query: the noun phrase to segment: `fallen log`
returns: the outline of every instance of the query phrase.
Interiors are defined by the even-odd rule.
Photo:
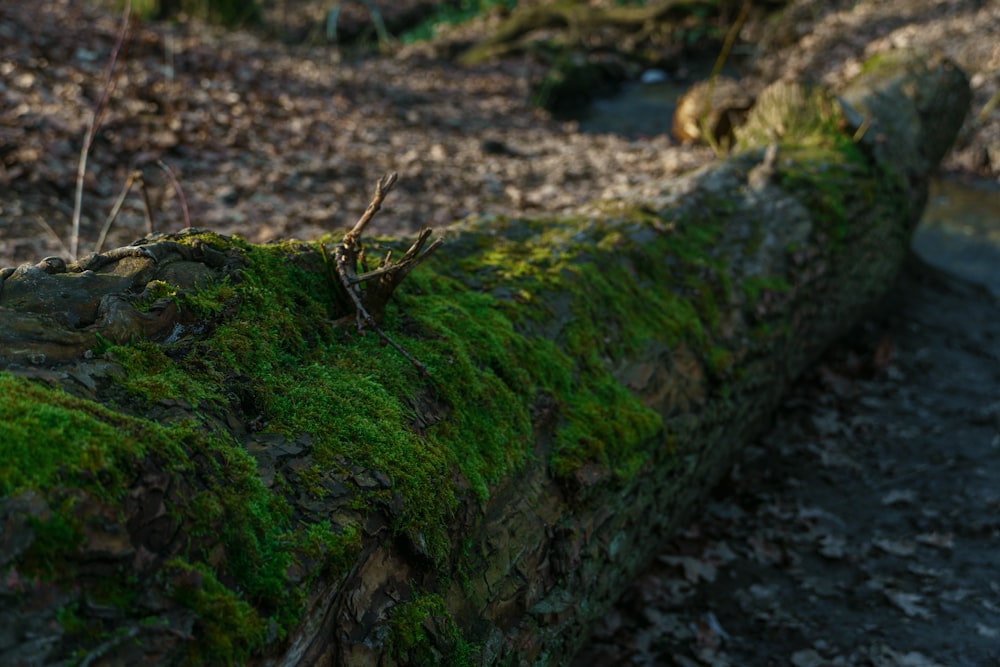
[[[723,474],[741,446],[765,426],[789,381],[880,298],[899,268],[926,198],[928,175],[950,145],[969,107],[968,82],[950,62],[913,55],[879,59],[837,99],[819,90],[783,83],[765,90],[737,138],[739,153],[665,187],[654,200],[599,203],[583,213],[551,219],[472,219],[445,231],[446,244],[401,283],[375,323],[419,364],[383,344],[359,309],[367,292],[363,262],[399,244],[357,246],[357,237],[261,246],[199,230],[156,238],[65,268],[56,259],[0,274],[0,569],[0,651],[5,663],[347,665],[404,664],[564,664],[589,626]]]
[[[577,0],[563,2],[520,5],[486,37],[467,48],[457,59],[464,65],[474,65],[489,59],[531,49],[532,35],[539,34],[552,43],[572,45],[586,43],[591,51],[599,44],[602,49],[636,54],[643,45],[655,45],[654,52],[678,42],[680,34],[705,32],[717,17],[723,17],[722,24],[727,21],[726,16],[737,14],[740,3],[721,3],[716,0],[657,0],[640,6],[598,5]],[[781,0],[764,0],[752,3],[760,10],[769,11],[786,4]]]

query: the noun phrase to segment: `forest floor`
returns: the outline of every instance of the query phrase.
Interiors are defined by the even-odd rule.
[[[465,68],[434,56],[442,49],[420,44],[400,48],[390,57],[369,56],[348,60],[329,47],[290,46],[258,34],[189,23],[145,23],[134,33],[89,157],[83,195],[80,253],[90,252],[130,172],[141,168],[149,197],[154,232],[176,231],[187,224],[171,181],[155,164],[160,159],[173,171],[185,195],[189,223],[260,242],[292,236],[307,239],[350,226],[364,210],[376,180],[387,171],[399,171],[400,183],[387,202],[376,232],[406,234],[424,226],[439,227],[472,214],[533,214],[569,210],[598,199],[658,193],[661,181],[713,159],[710,148],[679,146],[665,135],[672,119],[663,117],[664,133],[631,140],[613,134],[580,133],[578,123],[557,121],[531,105],[528,93],[545,68],[525,57]],[[67,252],[80,147],[105,84],[109,59],[118,37],[120,17],[88,2],[8,0],[0,4],[0,267]],[[781,24],[749,26],[745,38],[760,50],[746,78],[755,88],[778,76],[805,76],[835,85],[856,70],[870,53],[908,44],[939,48],[957,60],[973,79],[975,114],[981,113],[1000,86],[1000,8],[996,2],[799,0]],[[1000,177],[1000,108],[970,120],[944,167],[946,171]],[[127,244],[145,233],[142,199],[133,192],[112,227],[105,247]]]
[[[1000,312],[996,297],[912,262],[881,311],[807,374],[786,401],[770,434],[752,446],[706,509],[623,595],[622,603],[603,620],[577,664],[635,665],[948,667],[1000,664],[1000,392]],[[249,33],[187,24],[144,24],[133,37],[100,132],[90,152],[84,195],[81,252],[92,250],[105,217],[132,169],[142,169],[158,232],[186,226],[175,188],[156,162],[168,164],[183,188],[191,224],[260,241],[291,237],[309,239],[350,225],[360,216],[381,173],[399,170],[401,179],[375,225],[385,234],[401,234],[478,214],[533,214],[571,210],[595,199],[653,194],[663,180],[713,159],[709,148],[678,146],[663,134],[636,139],[580,132],[576,123],[557,121],[530,105],[527,92],[542,70],[526,59],[462,69],[419,47],[405,47],[391,56],[344,60],[328,48],[292,47]],[[0,4],[0,267],[66,253],[79,149],[118,34],[118,17],[82,2],[6,0]],[[1000,174],[1000,110],[987,107],[1000,88],[1000,4],[994,0],[799,0],[781,23],[745,37],[761,47],[747,76],[756,86],[779,77],[808,77],[835,85],[856,72],[867,55],[902,46],[939,47],[970,73],[974,91],[973,112],[943,168],[956,178],[996,180]],[[111,229],[106,248],[125,244],[145,234],[142,207],[133,194]]]

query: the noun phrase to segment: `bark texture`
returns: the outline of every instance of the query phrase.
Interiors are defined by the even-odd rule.
[[[427,377],[394,351],[333,324],[351,309],[317,243],[260,247],[202,232],[150,240],[65,270],[55,260],[4,272],[0,304],[0,387],[8,407],[0,414],[3,484],[0,500],[0,652],[10,663],[201,664],[235,661],[269,665],[560,664],[569,660],[590,625],[724,473],[737,450],[763,428],[789,382],[882,296],[899,268],[925,200],[928,175],[952,141],[969,107],[968,82],[952,63],[914,55],[881,60],[837,99],[817,90],[784,83],[765,90],[737,138],[743,152],[665,187],[655,200],[600,203],[582,214],[549,220],[471,220],[446,230],[443,249],[409,276],[385,314],[385,329],[427,367]]]

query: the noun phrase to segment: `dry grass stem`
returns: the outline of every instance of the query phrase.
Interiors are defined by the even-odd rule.
[[[123,12],[123,18],[117,41],[112,51],[101,95],[96,105],[81,148],[77,169],[73,212],[72,217],[69,254],[72,261],[76,261],[79,250],[80,224],[82,212],[82,200],[87,161],[93,141],[103,121],[104,116],[122,70],[122,64],[132,32],[131,9],[131,0],[127,0]]]
[[[165,172],[170,180],[177,195],[181,206],[185,227],[192,227],[187,202],[180,184],[173,172],[166,163],[161,160],[157,160],[156,164]]]
[[[137,171],[133,171],[129,175],[120,193],[103,225],[94,249],[94,253],[100,253],[102,249],[108,233],[111,227],[116,219],[127,196],[136,181],[141,179],[141,172]]]

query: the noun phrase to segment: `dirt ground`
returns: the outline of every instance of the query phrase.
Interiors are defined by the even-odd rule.
[[[810,372],[786,401],[769,436],[753,445],[705,510],[627,592],[598,628],[575,665],[661,665],[947,667],[1000,664],[1000,514],[1000,309],[997,298],[913,262],[882,310]],[[156,161],[169,165],[184,194],[191,224],[262,241],[283,237],[312,238],[355,222],[381,173],[397,169],[402,178],[379,219],[384,233],[404,233],[476,214],[563,211],[596,199],[655,189],[658,181],[711,159],[709,149],[677,147],[665,134],[632,141],[612,135],[582,134],[574,123],[557,122],[529,106],[527,93],[538,66],[521,60],[464,69],[431,58],[419,48],[347,63],[328,49],[289,47],[247,32],[225,32],[192,24],[148,24],[135,35],[90,158],[84,198],[81,252],[91,251],[119,190],[133,169],[143,170],[157,231],[173,231],[186,225],[177,191]],[[6,0],[0,4],[0,267],[67,252],[78,153],[117,37],[118,17],[81,2]],[[1000,88],[1000,3],[995,0],[801,0],[778,22],[744,35],[755,62],[748,75],[758,85],[778,77],[807,77],[835,84],[852,75],[870,54],[906,45],[942,49],[969,72],[974,91],[973,113],[943,168],[956,177],[995,180],[1000,176],[1000,110],[990,106]],[[126,244],[145,233],[142,207],[133,193],[112,229],[106,247]]]

